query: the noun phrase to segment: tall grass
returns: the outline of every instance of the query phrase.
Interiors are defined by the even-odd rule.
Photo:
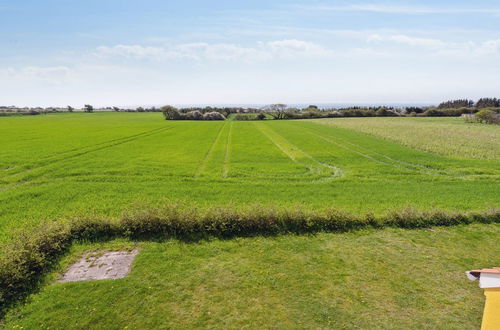
[[[421,211],[411,208],[391,212],[381,217],[377,217],[369,213],[363,216],[354,215],[332,209],[319,211],[308,211],[295,208],[282,208],[259,205],[239,209],[231,206],[202,209],[183,204],[170,203],[162,207],[130,210],[117,219],[105,219],[94,217],[52,221],[44,224],[34,231],[20,233],[18,239],[1,246],[0,263],[0,316],[6,312],[7,308],[24,297],[38,286],[44,275],[74,241],[85,240],[104,240],[119,237],[125,237],[133,239],[161,239],[176,238],[186,240],[197,240],[212,237],[228,238],[240,236],[314,233],[321,232],[341,232],[371,227],[376,228],[390,227],[411,228],[421,228],[433,226],[447,226],[474,223],[500,223],[500,209],[464,213],[439,210]]]
[[[334,119],[314,120],[315,123],[357,131],[393,141],[409,147],[441,155],[468,158],[500,160],[500,127],[492,125],[491,126],[466,123],[460,118],[343,118],[341,119]]]

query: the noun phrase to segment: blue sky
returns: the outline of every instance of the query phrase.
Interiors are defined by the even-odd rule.
[[[78,1],[64,0],[0,0],[0,105],[50,106],[81,105],[87,102],[98,106],[182,104],[351,103],[432,103],[452,98],[491,96],[500,96],[500,3],[496,1],[452,1],[446,0],[424,1],[223,1],[95,0]]]

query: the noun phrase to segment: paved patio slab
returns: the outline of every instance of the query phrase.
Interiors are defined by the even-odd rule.
[[[94,256],[95,252],[84,256],[77,262],[71,266],[61,279],[60,282],[88,281],[93,280],[116,279],[125,277],[130,271],[132,261],[138,253],[137,249],[129,251],[114,251],[106,252],[100,255]]]

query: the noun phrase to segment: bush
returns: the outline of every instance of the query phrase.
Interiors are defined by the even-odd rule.
[[[170,106],[165,106],[161,108],[161,109],[166,120],[224,120],[226,119],[224,115],[218,112],[213,111],[211,112],[207,112],[203,114],[198,110],[192,110],[185,113],[181,113],[177,108]]]
[[[202,120],[203,118],[203,114],[199,111],[198,112],[197,110],[188,112],[184,115],[184,119],[189,120]]]
[[[161,107],[161,110],[166,120],[177,120],[181,119],[181,115],[179,111],[174,107],[169,105]]]
[[[494,111],[486,109],[483,109],[476,113],[475,116],[477,118],[482,122],[483,122],[491,124],[500,123],[500,119],[499,115],[494,112]]]
[[[267,117],[262,113],[257,113],[259,114],[236,114],[233,118],[233,120],[240,121],[262,120],[263,120]]]
[[[71,243],[71,235],[69,230],[69,226],[59,222],[51,222],[42,226],[35,231],[30,233],[22,232],[16,240],[16,241],[8,245],[1,247],[0,262],[0,319],[6,311],[6,308],[14,302],[26,296],[26,294],[38,286],[43,274],[67,248]]]
[[[224,120],[226,119],[224,115],[218,112],[208,112],[204,114],[203,115],[203,120]]]

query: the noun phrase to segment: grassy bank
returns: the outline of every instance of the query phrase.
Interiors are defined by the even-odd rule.
[[[499,264],[499,224],[473,224],[473,225],[414,230],[401,229],[367,230],[338,234],[294,235],[203,240],[194,244],[173,239],[163,242],[141,242],[126,240],[74,245],[40,291],[31,297],[28,303],[11,311],[4,321],[4,328],[120,329],[125,327],[134,328],[351,328],[458,329],[479,328],[484,299],[482,290],[465,278],[464,270]],[[67,266],[87,250],[137,248],[141,250],[128,277],[119,280],[57,284],[51,282]]]

